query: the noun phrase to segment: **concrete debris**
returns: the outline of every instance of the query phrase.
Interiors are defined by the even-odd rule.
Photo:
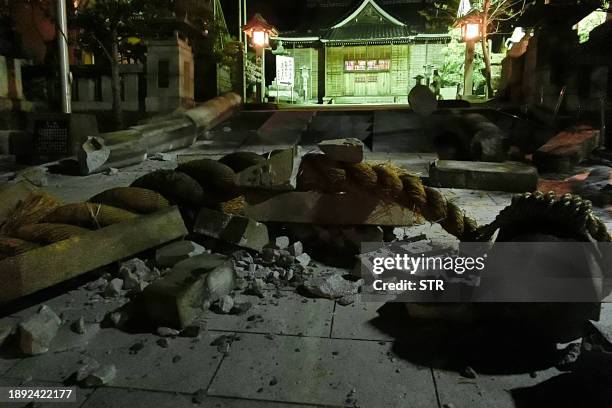
[[[125,326],[125,325],[129,320],[129,314],[124,310],[120,310],[113,312],[109,313],[107,317],[113,327],[117,328],[121,328]]]
[[[75,321],[71,324],[71,329],[74,333],[79,334],[85,334],[86,332],[86,328],[85,321],[83,317],[81,317]]]
[[[213,302],[230,293],[235,286],[235,276],[231,260],[223,255],[209,254],[203,254],[183,261],[177,264],[167,275],[148,286],[143,293],[144,305],[150,319],[156,324],[176,329],[182,329],[189,325],[203,313],[205,301]]]
[[[107,285],[104,291],[104,297],[109,298],[115,298],[121,296],[123,285],[123,280],[119,278],[115,278],[110,281]]]
[[[356,295],[346,295],[348,296],[344,296],[338,300],[338,304],[339,304],[342,306],[347,306],[353,304],[356,300]]]
[[[206,249],[200,245],[191,241],[179,241],[170,244],[157,250],[155,258],[158,266],[162,268],[171,268],[179,262],[192,257],[206,253]]]
[[[223,335],[218,337],[209,344],[216,347],[218,351],[225,354],[229,353],[229,349],[234,341],[238,341],[241,339],[236,335]]]
[[[344,139],[324,140],[318,146],[327,156],[333,160],[342,162],[353,163],[361,163],[364,159],[364,144],[361,140],[353,138],[348,138]]]
[[[131,293],[140,293],[148,286],[148,282],[141,279],[135,274],[127,270],[125,270],[123,274],[123,288]]]
[[[250,283],[248,287],[245,291],[244,293],[248,295],[259,296],[257,297],[263,298],[265,297],[264,292],[264,291],[266,287],[265,282],[261,279],[257,278]]]
[[[599,131],[585,126],[578,126],[577,128],[559,133],[536,151],[533,157],[538,169],[542,172],[548,172],[555,173],[571,171],[575,166],[587,158],[589,154],[599,147],[601,135]]]
[[[277,152],[265,161],[248,168],[237,174],[237,183],[239,187],[254,188],[266,190],[285,191],[290,191],[295,190],[297,183],[297,177],[301,161],[300,147],[298,146]]]
[[[221,212],[212,210],[206,208],[202,208],[199,213],[193,229],[195,233],[221,240],[244,248],[261,251],[269,241],[268,229],[266,225],[248,218],[242,216],[225,214]]]
[[[213,305],[213,309],[216,313],[223,314],[230,314],[234,306],[234,298],[228,295],[226,295],[222,297]]]
[[[7,341],[15,332],[15,327],[12,325],[7,323],[1,322],[0,323],[0,350]]]
[[[119,270],[119,276],[125,276],[128,272],[134,274],[138,280],[147,282],[151,282],[157,279],[161,276],[160,272],[155,268],[149,268],[145,262],[137,258],[135,258],[121,264]]]
[[[342,276],[338,274],[327,276],[323,276],[311,277],[304,282],[304,289],[310,294],[316,297],[331,299],[333,300],[357,294],[360,286],[363,284],[363,280],[352,282],[343,278]]]
[[[103,290],[108,285],[108,281],[105,277],[101,277],[96,280],[88,283],[85,287],[88,290],[92,291],[96,291]]]
[[[159,327],[157,330],[157,334],[161,337],[177,337],[180,333],[179,331],[171,328],[165,327]]]
[[[284,250],[280,250],[278,259],[276,262],[277,265],[282,268],[287,268],[294,264],[296,258],[287,251]]]
[[[262,259],[265,265],[271,265],[275,263],[279,255],[279,254],[278,250],[270,247],[267,247],[262,250]]]
[[[306,253],[302,253],[302,254],[298,256],[295,258],[301,266],[306,267],[310,264],[311,260],[311,257]]]
[[[45,305],[43,305],[36,314],[19,324],[20,344],[20,348],[23,353],[27,355],[34,355],[43,354],[48,351],[52,341],[55,337],[62,323],[61,319],[52,309]]]
[[[110,383],[115,379],[117,371],[115,365],[111,364],[102,365],[97,368],[90,373],[85,379],[82,384],[85,387],[91,388],[104,386]]]
[[[275,239],[275,244],[278,249],[286,249],[289,247],[290,243],[290,241],[288,237],[286,236],[280,236]]]
[[[119,173],[119,169],[118,168],[110,167],[108,169],[104,170],[103,174],[106,175],[113,176],[111,175],[116,175]]]

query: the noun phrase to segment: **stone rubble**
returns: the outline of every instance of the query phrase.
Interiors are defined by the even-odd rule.
[[[356,283],[345,279],[338,274],[328,276],[317,276],[307,279],[304,283],[304,289],[312,296],[334,300],[358,294],[359,287],[363,285],[363,280],[358,280]]]
[[[85,334],[86,332],[86,326],[85,321],[83,317],[80,317],[80,318],[74,321],[71,325],[71,329],[74,333],[79,334]]]
[[[37,313],[19,324],[20,346],[21,351],[27,355],[34,355],[43,354],[47,352],[61,325],[62,321],[58,315],[53,310],[44,304]]]
[[[115,298],[121,296],[124,283],[122,279],[118,278],[114,278],[109,282],[104,290],[104,297],[109,298]]]
[[[156,251],[155,260],[158,267],[163,268],[170,268],[172,267],[181,261],[199,255],[203,254],[207,251],[204,247],[191,241],[177,241],[161,248]]]
[[[91,388],[104,386],[110,383],[115,379],[117,371],[115,365],[111,364],[102,365],[97,368],[90,373],[84,380],[82,384],[85,387]]]

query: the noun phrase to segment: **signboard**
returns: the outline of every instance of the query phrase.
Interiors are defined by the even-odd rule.
[[[70,120],[69,115],[51,115],[34,119],[33,128],[33,141],[34,153],[40,155],[70,155],[72,150],[70,136]]]
[[[276,77],[277,83],[284,85],[293,86],[295,81],[295,72],[294,57],[286,56],[276,55]]]

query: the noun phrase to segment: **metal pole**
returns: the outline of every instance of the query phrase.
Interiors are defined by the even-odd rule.
[[[246,0],[239,0],[239,6],[241,10],[240,23],[240,34],[239,32],[241,42],[243,43],[243,56],[242,61],[243,87],[242,91],[243,103],[246,103],[247,89],[247,82],[246,69],[248,53],[248,39],[247,34],[242,31],[242,26],[246,25],[247,19],[247,4]]]
[[[57,22],[58,40],[60,71],[61,100],[62,110],[63,113],[71,113],[71,98],[70,75],[67,36],[67,14],[65,0],[57,0]]]

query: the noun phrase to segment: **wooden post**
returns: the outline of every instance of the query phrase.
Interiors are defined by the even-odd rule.
[[[463,96],[471,96],[473,93],[473,71],[474,67],[475,45],[475,40],[466,40],[466,47],[464,69],[464,85]]]

